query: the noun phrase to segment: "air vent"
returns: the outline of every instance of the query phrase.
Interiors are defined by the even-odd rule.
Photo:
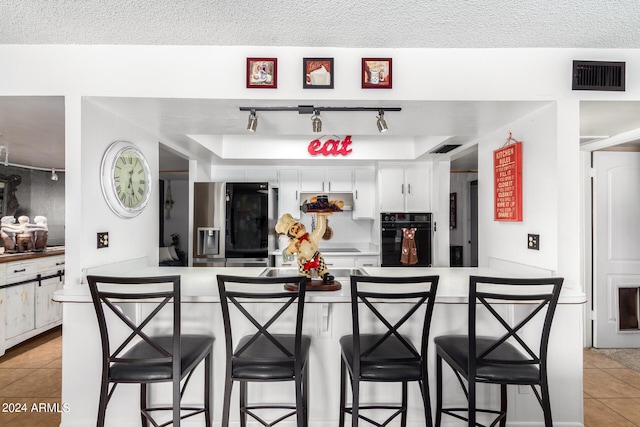
[[[436,147],[430,151],[428,152],[431,154],[442,154],[447,153],[461,146],[463,144],[443,144],[441,145]]]
[[[588,90],[611,91],[625,91],[625,62],[578,61],[573,61],[573,79],[572,90]]]

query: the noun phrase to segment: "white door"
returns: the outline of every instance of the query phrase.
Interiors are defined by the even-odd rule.
[[[593,218],[594,290],[593,288],[595,315],[593,346],[600,348],[629,348],[640,347],[640,329],[638,324],[640,297],[640,153],[616,152],[595,152],[593,156],[595,172]]]

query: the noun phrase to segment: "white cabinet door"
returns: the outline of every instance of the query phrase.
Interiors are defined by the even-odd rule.
[[[322,193],[353,192],[352,173],[350,169],[300,169],[300,191],[306,193]]]
[[[411,212],[429,212],[431,209],[431,167],[427,163],[422,165],[405,169],[405,178],[406,182],[405,201],[406,211]]]
[[[326,182],[325,187],[327,192],[353,192],[352,175],[352,171],[349,169],[326,169]]]
[[[431,210],[431,165],[426,163],[415,166],[405,168],[401,166],[386,166],[380,168],[380,187],[381,191],[380,196],[381,200],[380,203],[382,212],[427,212]]]
[[[63,288],[63,281],[58,277],[42,280],[40,286],[36,285],[35,322],[35,327],[40,328],[50,324],[56,323],[62,319],[62,304],[58,302],[53,301],[53,293],[57,290]]]
[[[355,219],[375,219],[375,172],[371,169],[356,169],[354,173],[354,200],[352,216]]]
[[[6,335],[5,339],[10,339],[26,332],[33,330],[35,326],[35,283],[28,283],[21,285],[6,288],[5,313],[6,331]]]
[[[250,167],[245,170],[245,182],[268,182],[270,186],[275,185],[278,181],[278,173],[277,169],[270,169],[258,168]]]
[[[300,192],[310,192],[319,193],[327,191],[328,193],[328,187],[325,183],[325,169],[312,169],[300,169]]]
[[[381,212],[400,212],[404,211],[404,193],[405,189],[404,180],[404,168],[400,167],[381,167],[379,176],[380,176],[379,184],[380,192],[380,208]]]
[[[300,188],[298,170],[284,169],[279,172],[278,210],[280,216],[286,213],[291,214],[293,218],[300,219]]]

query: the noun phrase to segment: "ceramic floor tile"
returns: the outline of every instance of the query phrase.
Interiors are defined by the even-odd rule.
[[[584,402],[584,427],[637,427],[636,425],[609,407],[603,404],[601,401],[593,399],[586,399]]]
[[[583,353],[583,363],[594,367],[603,369],[612,368],[622,369],[627,367],[592,350],[585,350]]]
[[[636,425],[640,425],[640,399],[600,399],[600,402]]]
[[[19,368],[41,368],[59,358],[60,358],[60,350],[53,347],[35,347],[16,355],[7,353],[0,360],[0,369]]]
[[[15,381],[0,389],[0,397],[9,398],[33,398],[38,397],[42,398],[53,397],[61,397],[61,369],[38,369],[17,381]]]
[[[583,371],[583,387],[585,391],[595,398],[640,398],[640,389],[632,386],[607,373],[606,371],[598,369],[588,369]]]
[[[14,382],[28,375],[34,371],[33,369],[0,369],[0,389],[1,389]]]
[[[636,388],[640,389],[640,372],[636,371],[632,369],[624,368],[626,369],[606,369],[605,372],[622,381]]]

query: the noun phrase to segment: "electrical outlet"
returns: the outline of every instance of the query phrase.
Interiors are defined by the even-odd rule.
[[[98,249],[103,248],[105,248],[109,246],[109,241],[108,232],[100,232],[98,233],[97,234],[97,247]]]
[[[539,240],[540,236],[537,234],[528,234],[528,246],[527,244],[528,249],[539,250]]]

